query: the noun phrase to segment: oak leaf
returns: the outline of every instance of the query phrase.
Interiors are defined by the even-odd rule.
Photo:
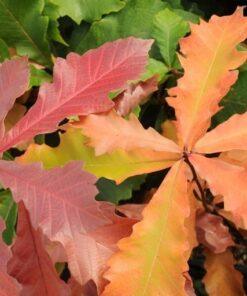
[[[11,277],[7,272],[7,264],[9,260],[11,257],[11,252],[9,248],[5,244],[2,240],[2,232],[4,229],[4,224],[2,220],[0,220],[0,250],[1,254],[0,259],[0,295],[3,296],[10,296],[8,295],[15,296],[20,295],[21,287],[14,278]]]
[[[234,243],[229,232],[229,230],[223,223],[222,217],[210,214],[203,211],[197,213],[196,225],[197,237],[199,242],[205,246],[212,252],[216,254],[225,252],[227,248],[234,245]]]
[[[126,239],[122,239],[118,244],[120,251],[109,260],[110,270],[104,275],[110,282],[102,295],[130,295],[132,296],[141,294],[146,295],[186,295],[185,288],[186,280],[181,273],[188,270],[187,259],[188,261],[187,252],[190,247],[187,241],[187,231],[184,225],[185,220],[190,214],[188,197],[187,192],[186,167],[182,162],[177,162],[172,168],[153,198],[143,211],[143,220],[134,226],[132,235]],[[125,286],[126,280],[128,283],[128,290]]]
[[[184,69],[184,76],[178,80],[177,86],[169,90],[170,97],[168,103],[175,108],[179,132],[187,149],[190,150],[196,142],[207,130],[210,124],[210,119],[219,109],[218,104],[220,101],[237,79],[237,71],[232,71],[240,66],[246,59],[247,53],[236,50],[236,45],[246,39],[247,21],[242,14],[242,9],[238,9],[233,15],[220,17],[213,16],[208,23],[201,21],[199,25],[195,24],[191,24],[191,36],[184,38],[180,41],[180,49],[183,55],[179,56],[180,63]]]
[[[240,273],[233,267],[235,263],[232,255],[230,251],[225,252],[220,254],[215,254],[211,252],[207,251],[206,254],[206,259],[205,266],[207,273],[204,279],[205,287],[207,291],[210,296],[217,296],[222,294],[222,291],[224,291],[224,295],[231,296],[244,296],[245,293],[242,287],[242,277]]]
[[[38,134],[55,131],[59,123],[66,117],[73,115],[86,115],[92,113],[97,113],[109,110],[113,107],[114,103],[108,99],[108,93],[113,90],[117,90],[126,86],[126,81],[137,79],[144,69],[147,62],[147,54],[152,44],[152,40],[142,40],[131,37],[106,44],[97,49],[91,50],[81,56],[71,52],[66,59],[61,58],[57,58],[54,68],[54,74],[53,83],[44,83],[40,89],[37,101],[35,104],[27,113],[3,138],[0,147],[0,151],[6,150],[22,141],[28,140]]]
[[[42,241],[42,234],[40,230],[34,230],[31,224],[28,213],[23,203],[19,203],[17,237],[13,246],[12,249],[13,256],[8,263],[8,273],[15,278],[22,284],[23,288],[20,295],[49,295],[51,296],[70,295],[69,287],[61,280],[60,280],[58,275],[52,262],[44,248]]]

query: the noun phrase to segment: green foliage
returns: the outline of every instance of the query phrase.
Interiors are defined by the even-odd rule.
[[[17,216],[17,206],[15,202],[14,202],[10,191],[8,190],[3,190],[1,191],[0,192],[0,216],[4,219],[6,224],[6,228],[4,232],[3,233],[3,238],[6,243],[10,245],[12,243],[14,235],[15,235],[15,227]]]
[[[58,27],[59,27],[58,19],[60,15],[59,14],[59,7],[53,3],[52,3],[48,0],[46,0],[44,9],[43,14],[49,17],[49,22],[47,34],[49,39],[63,44],[66,45],[68,44],[66,43],[61,35]]]
[[[102,201],[108,201],[117,204],[121,201],[130,199],[132,196],[133,191],[138,190],[140,189],[140,185],[145,181],[146,175],[141,175],[139,176],[131,177],[125,180],[125,181],[118,185],[116,185],[115,181],[110,180],[105,178],[100,178],[97,182],[97,187],[99,191],[99,193],[96,197],[97,200]]]
[[[35,0],[37,1],[29,0],[16,1],[10,0],[0,0],[0,37],[5,41],[8,46],[16,48],[18,54],[23,55],[28,55],[32,59],[41,64],[48,66],[52,66],[51,55],[47,38],[47,32],[49,20],[47,16],[42,16],[42,12],[44,7],[44,2],[41,0]]]
[[[120,10],[125,6],[125,2],[121,0],[73,0],[75,1],[67,0],[52,0],[52,2],[59,6],[60,14],[62,16],[67,15],[77,23],[80,24],[81,21],[84,20],[88,22],[92,22],[96,20],[100,20],[102,16],[110,13],[111,12],[116,12]]]
[[[214,116],[213,121],[213,126],[217,125],[225,121],[234,114],[239,113],[243,113],[247,111],[247,70],[239,72],[239,76],[237,81],[234,85],[230,91],[223,99],[220,105],[224,108],[221,110]]]
[[[189,31],[189,27],[188,23],[175,13],[170,10],[166,8],[157,14],[154,19],[154,30],[152,35],[157,41],[157,43],[160,49],[161,54],[167,66],[171,68],[174,64],[174,61],[176,57],[176,49],[178,44],[178,40],[182,37]]]
[[[86,51],[91,48],[95,48],[108,41],[111,41],[129,36],[132,36],[144,38],[150,38],[153,25],[153,19],[156,13],[157,13],[162,9],[166,7],[165,3],[159,0],[127,0],[124,8],[118,13],[109,15],[105,17],[101,20],[93,23],[89,30],[81,40],[77,40],[77,45],[74,45],[73,50],[82,53]]]
[[[30,77],[29,86],[30,88],[34,86],[39,86],[43,83],[46,82],[50,82],[51,80],[51,75],[50,75],[44,70],[35,68],[32,64],[30,67]]]

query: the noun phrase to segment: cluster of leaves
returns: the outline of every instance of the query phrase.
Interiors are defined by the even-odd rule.
[[[213,16],[208,22],[198,18],[203,13],[194,3],[177,1],[145,0],[100,0],[71,1],[57,0],[19,1],[1,0],[0,5],[0,54],[1,58],[0,73],[0,152],[2,156],[0,163],[0,234],[0,295],[102,295],[106,296],[163,295],[220,295],[223,288],[225,295],[244,295],[243,276],[234,266],[245,267],[246,249],[247,208],[245,204],[247,173],[247,136],[246,65],[247,53],[244,42],[247,36],[247,21],[241,8],[226,17]],[[197,252],[203,252],[206,275],[197,282],[188,262],[194,263]],[[60,141],[54,145],[55,137]]]

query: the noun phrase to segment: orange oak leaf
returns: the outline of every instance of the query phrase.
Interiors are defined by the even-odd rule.
[[[209,296],[218,296],[223,294],[229,296],[242,296],[246,295],[242,287],[243,286],[242,281],[242,277],[240,273],[234,267],[235,261],[234,263],[233,257],[230,251],[225,252],[220,254],[215,254],[207,250],[206,254],[205,268],[207,271],[206,275],[204,279],[205,287],[207,291]]]
[[[247,113],[243,114],[236,114],[229,119],[225,122],[221,124],[214,129],[203,136],[196,144],[193,150],[200,153],[213,153],[234,150],[247,150]]]
[[[197,237],[199,242],[205,246],[212,252],[216,254],[225,252],[227,248],[234,245],[234,243],[229,232],[229,230],[223,223],[222,217],[210,214],[200,210],[197,214],[196,225]]]
[[[247,150],[232,150],[230,151],[224,152],[218,157],[221,159],[232,164],[243,167],[246,169],[247,169]]]
[[[232,71],[240,66],[246,60],[247,52],[237,50],[236,46],[246,38],[247,24],[247,20],[243,15],[243,9],[239,7],[233,15],[221,17],[213,16],[208,23],[201,21],[199,25],[195,24],[191,24],[191,36],[184,38],[180,41],[180,49],[183,55],[179,57],[181,63],[185,73],[183,77],[178,80],[178,85],[168,91],[170,96],[168,103],[175,108],[178,125],[178,129],[182,137],[184,143],[189,151],[198,139],[206,132],[210,124],[210,117],[219,110],[218,103],[229,90],[231,86],[237,79],[237,71]]]
[[[107,296],[114,296],[123,295],[127,296],[144,295],[154,296],[161,295],[186,295],[185,288],[186,280],[182,273],[188,270],[187,260],[188,260],[187,254],[190,247],[187,238],[188,234],[184,224],[186,219],[190,214],[187,191],[186,168],[184,162],[177,162],[172,168],[151,201],[146,207],[143,212],[143,220],[134,226],[132,235],[126,239],[122,239],[118,244],[120,251],[113,255],[109,262],[110,269],[106,272],[105,277],[111,282],[106,288],[102,295]]]
[[[216,158],[208,158],[198,155],[194,154],[190,156],[190,160],[201,177],[206,180],[211,190],[214,195],[223,195],[224,199],[224,209],[231,212],[234,218],[234,222],[240,227],[245,228],[247,227],[247,206],[246,202],[247,196],[246,186],[247,182],[247,172],[244,168],[233,165]]]
[[[109,112],[111,113],[96,115],[90,115],[86,117],[82,117],[80,122],[75,124],[74,127],[82,128],[83,134],[89,137],[88,145],[94,147],[96,155],[99,155],[112,152],[117,149],[123,149],[126,151],[130,151],[139,148],[151,149],[151,150],[168,152],[170,158],[172,154],[180,152],[180,148],[172,141],[164,137],[152,128],[145,130],[134,114],[129,115],[129,121],[121,117],[114,111]]]
[[[124,92],[120,94],[114,99],[115,107],[115,108],[117,112],[120,116],[125,116],[132,112],[138,105],[143,104],[147,101],[149,95],[151,94],[158,89],[158,81],[156,76],[154,76],[143,82],[139,82],[138,84],[129,84]]]
[[[0,222],[0,271],[0,295],[3,296],[16,296],[20,295],[21,287],[14,278],[11,277],[7,272],[7,264],[9,260],[11,257],[11,252],[8,246],[3,242],[2,237],[2,233],[4,229],[4,223],[1,219]]]
[[[70,289],[59,277],[52,262],[44,248],[42,241],[42,234],[40,230],[34,230],[31,224],[28,213],[23,203],[24,202],[19,203],[17,237],[13,246],[12,249],[13,256],[8,263],[8,273],[15,278],[22,284],[23,288],[20,295],[26,296],[31,295],[44,296],[42,295],[57,296],[63,296],[70,295]]]

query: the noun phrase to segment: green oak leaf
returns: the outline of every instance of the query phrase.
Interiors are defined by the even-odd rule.
[[[66,15],[73,19],[78,25],[83,20],[88,22],[92,22],[98,20],[100,20],[102,16],[108,14],[112,12],[116,12],[120,10],[125,6],[125,2],[122,0],[72,0],[74,1],[68,0],[50,0],[59,7],[61,17]]]
[[[47,39],[47,29],[49,20],[47,16],[43,16],[42,13],[44,6],[43,0],[0,0],[0,36],[6,43],[10,47],[15,47],[19,55],[28,55],[30,59],[32,59],[38,63],[47,66],[51,66],[52,64],[51,56],[49,46]]]
[[[14,202],[10,191],[8,190],[3,190],[5,191],[0,191],[0,215],[4,220],[6,225],[6,229],[3,232],[3,238],[5,242],[9,245],[12,243],[13,238],[15,234],[15,227],[17,216],[17,206],[15,202]]]
[[[51,40],[58,42],[67,46],[67,44],[61,35],[58,26],[59,26],[58,19],[60,16],[59,11],[59,7],[53,3],[52,3],[48,0],[46,0],[45,5],[43,12],[43,14],[49,17],[49,22],[47,34],[47,37]]]
[[[146,71],[141,75],[141,80],[145,81],[155,75],[158,75],[158,79],[159,83],[163,83],[167,77],[167,74],[169,70],[166,65],[162,62],[152,58],[149,58],[149,59],[148,63],[146,67]]]
[[[73,42],[73,50],[77,52],[82,53],[86,51],[91,48],[95,48],[99,46],[108,41],[112,41],[120,38],[124,38],[129,36],[133,36],[143,38],[150,38],[153,25],[153,19],[156,14],[168,5],[160,0],[127,0],[124,8],[117,13],[109,15],[100,20],[101,21],[94,22],[90,28],[77,43]],[[84,32],[85,30],[83,25]]]
[[[108,201],[112,203],[118,204],[119,202],[123,200],[127,200],[131,198],[133,190],[139,190],[141,185],[145,180],[146,175],[140,175],[138,176],[130,177],[117,186],[116,182],[105,178],[100,178],[97,182],[97,187],[99,191],[99,193],[96,197],[97,200],[102,201]]]
[[[173,67],[176,57],[176,51],[178,44],[179,39],[185,35],[189,30],[189,26],[187,22],[183,20],[184,19],[172,11],[166,8],[157,14],[154,19],[154,27],[152,35],[156,40],[157,44],[158,45],[162,56],[167,66],[171,68]]]
[[[32,65],[30,65],[30,75],[29,88],[33,87],[34,86],[39,86],[45,82],[51,82],[52,78],[46,71],[42,69],[38,69]]]
[[[215,126],[227,120],[228,118],[237,113],[243,113],[247,111],[247,69],[244,69],[246,70],[240,72],[239,75],[237,82],[234,84],[230,91],[222,100],[220,104],[223,108],[214,116],[212,122],[212,126]]]

